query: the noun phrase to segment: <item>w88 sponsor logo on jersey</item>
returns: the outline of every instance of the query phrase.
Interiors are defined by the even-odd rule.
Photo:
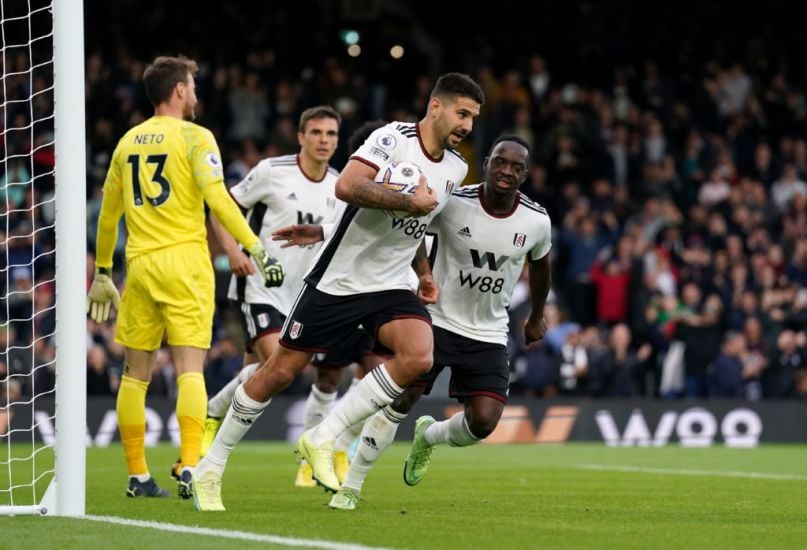
[[[476,289],[481,292],[490,292],[497,294],[501,292],[504,282],[504,278],[485,275],[472,271],[465,271],[460,268],[459,277],[460,286],[463,287],[467,286],[471,289]],[[498,272],[508,259],[507,255],[497,256],[491,252],[485,252],[482,254],[477,250],[473,249],[469,249],[472,262],[475,268],[480,269],[486,268],[490,271]]]
[[[422,238],[427,228],[427,224],[419,222],[418,220],[413,218],[405,219],[393,218],[391,221],[393,229],[396,229],[403,232],[405,235],[410,236],[417,240]]]

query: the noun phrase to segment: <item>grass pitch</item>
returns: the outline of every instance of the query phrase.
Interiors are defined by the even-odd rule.
[[[86,520],[46,517],[0,518],[0,548],[57,547],[61,548],[114,547],[118,549],[256,547],[295,545],[326,548],[336,542],[387,548],[558,548],[681,549],[706,548],[713,550],[804,548],[807,544],[807,447],[767,445],[756,449],[705,448],[609,448],[599,444],[569,444],[562,446],[479,446],[465,449],[437,448],[430,472],[420,485],[411,489],[402,482],[402,464],[409,446],[397,443],[388,450],[368,477],[358,511],[346,512],[327,509],[328,496],[320,489],[297,489],[292,485],[296,467],[289,443],[243,443],[234,452],[223,482],[224,513],[198,513],[190,502],[177,499],[129,499],[124,496],[126,478],[121,446],[88,449],[87,514],[264,535],[262,540],[231,540],[223,532],[187,533]],[[148,450],[149,466],[160,484],[175,491],[168,472],[178,450],[166,445]],[[8,487],[8,473],[0,474],[0,490]]]

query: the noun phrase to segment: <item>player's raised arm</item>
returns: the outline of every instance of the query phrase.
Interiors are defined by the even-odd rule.
[[[547,329],[545,320],[543,314],[545,304],[551,284],[551,263],[548,253],[538,260],[528,262],[529,274],[528,272],[531,301],[531,312],[525,325],[524,331],[525,337],[525,342],[528,346],[542,339]]]
[[[403,210],[409,212],[416,217],[428,214],[438,205],[434,192],[426,184],[425,177],[422,177],[419,186],[414,194],[402,194],[375,183],[373,179],[378,170],[370,165],[355,159],[351,159],[346,166],[336,184],[336,196],[341,200],[360,207],[389,210]]]

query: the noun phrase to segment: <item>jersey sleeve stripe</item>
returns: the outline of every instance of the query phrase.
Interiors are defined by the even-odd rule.
[[[463,162],[466,164],[467,164],[467,160],[458,152],[452,149],[448,149],[448,151],[456,156]]]
[[[548,216],[546,209],[530,201],[526,201],[522,199],[519,204],[529,209],[542,214]]]
[[[355,160],[360,162],[378,171],[380,167],[368,160],[356,155],[350,156],[350,160]]]

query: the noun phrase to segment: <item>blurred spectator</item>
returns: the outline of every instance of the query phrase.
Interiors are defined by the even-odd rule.
[[[701,305],[701,290],[695,283],[688,283],[682,288],[683,307],[674,314],[677,324],[674,330],[676,338],[684,344],[685,395],[690,398],[705,397],[709,391],[707,376],[709,366],[719,353],[723,331],[722,314],[723,310],[722,303],[717,295],[709,295]]]
[[[636,379],[640,372],[639,364],[649,358],[651,350],[649,344],[642,345],[638,353],[631,348],[632,336],[629,327],[624,324],[618,324],[611,329],[607,352],[602,353],[591,362],[589,377],[589,393],[596,397],[625,397],[636,395]]]
[[[785,213],[796,195],[807,196],[807,183],[801,180],[794,164],[786,164],[783,170],[781,177],[773,183],[771,190],[772,200],[781,213]]]
[[[91,396],[97,395],[102,396],[108,396],[113,394],[112,387],[107,369],[107,357],[103,348],[98,345],[94,345],[88,350],[87,357],[87,394]]]

